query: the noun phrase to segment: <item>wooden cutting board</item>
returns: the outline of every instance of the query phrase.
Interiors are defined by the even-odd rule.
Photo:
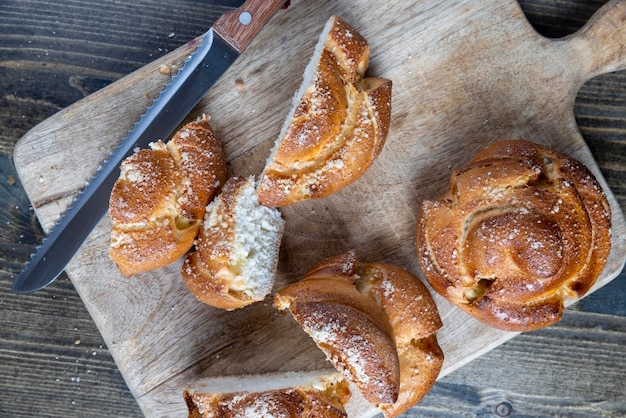
[[[580,86],[593,76],[626,67],[626,1],[611,1],[581,31],[565,39],[547,40],[533,31],[515,0],[463,0],[396,2],[332,0],[294,1],[289,9],[279,11],[230,70],[199,104],[187,121],[206,113],[225,148],[231,175],[259,174],[283,122],[319,34],[331,13],[342,17],[360,31],[371,44],[372,56],[369,74],[389,78],[394,82],[392,122],[385,150],[359,181],[327,199],[300,203],[282,210],[286,223],[276,288],[295,280],[320,259],[355,248],[363,261],[384,261],[398,264],[420,276],[413,240],[416,216],[421,199],[438,197],[445,191],[452,169],[462,165],[487,144],[501,138],[524,137],[569,154],[586,164],[598,177],[607,192],[613,215],[613,247],[609,261],[595,289],[612,280],[623,268],[626,250],[624,218],[577,128],[573,114],[574,98]],[[110,223],[108,217],[102,220],[66,270],[100,330],[129,387],[147,416],[182,416],[186,413],[181,394],[186,385],[207,376],[248,374],[329,368],[322,354],[290,316],[278,313],[268,300],[234,312],[224,312],[201,304],[188,292],[179,275],[180,263],[124,280],[108,257]],[[190,43],[52,116],[24,136],[15,147],[15,165],[43,227],[48,230],[106,156],[128,130],[193,47]],[[484,327],[439,297],[435,297],[445,326],[438,335],[446,357],[443,376],[516,335]],[[364,404],[360,415],[369,417],[377,412]]]

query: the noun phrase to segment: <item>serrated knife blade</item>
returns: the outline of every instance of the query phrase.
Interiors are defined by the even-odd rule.
[[[220,17],[210,29],[202,36],[198,46],[171,80],[109,157],[44,239],[25,267],[14,280],[12,291],[22,293],[36,291],[52,283],[62,272],[97,224],[107,212],[110,193],[119,175],[119,164],[137,148],[142,148],[159,138],[168,137],[235,60],[285,0],[247,0],[242,6]]]

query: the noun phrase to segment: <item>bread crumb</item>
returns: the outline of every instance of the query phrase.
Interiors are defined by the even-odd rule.
[[[164,64],[162,64],[159,68],[159,73],[165,75],[171,75],[171,71],[170,67]]]

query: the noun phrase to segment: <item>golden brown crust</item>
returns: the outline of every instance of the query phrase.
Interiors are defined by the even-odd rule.
[[[365,39],[353,28],[344,21],[334,16],[330,20],[326,38],[322,39],[323,47],[316,66],[306,90],[304,90],[273,155],[269,160],[261,177],[257,193],[261,203],[270,206],[286,206],[302,200],[326,197],[353,182],[363,174],[381,152],[388,133],[390,119],[392,81],[380,78],[363,78],[369,59],[369,47]]]
[[[388,263],[370,263],[361,265],[358,271],[359,278],[356,283],[360,291],[377,301],[386,313],[392,327],[400,366],[400,389],[398,398],[395,403],[379,405],[386,417],[395,417],[408,410],[422,399],[433,386],[443,365],[444,355],[437,341],[436,332],[443,326],[437,308],[428,290],[415,276],[404,269]]]
[[[196,251],[189,253],[182,266],[182,277],[190,291],[202,302],[217,308],[231,310],[240,308],[261,300],[272,290],[274,272],[277,266],[279,249],[284,223],[276,209],[259,207],[254,192],[254,179],[236,176],[228,179],[223,188],[221,193],[209,207],[196,240]],[[261,257],[265,254],[271,259],[268,265],[259,265],[258,271],[266,274],[257,284],[246,271],[244,264],[254,257],[251,252],[256,253],[255,257]],[[238,254],[244,249],[241,244],[243,233],[259,236],[256,248],[249,250],[248,254]],[[246,188],[255,202],[248,202],[250,208],[245,214],[238,213],[238,208],[246,198]],[[251,221],[241,218],[251,216],[259,210],[265,211],[266,218]],[[249,230],[241,231],[237,224],[250,221]]]
[[[466,166],[454,172],[447,195],[437,201],[423,201],[416,234],[417,248],[422,270],[434,289],[453,303],[488,325],[509,331],[526,331],[550,325],[561,319],[565,298],[579,299],[590,289],[606,264],[611,246],[611,223],[609,206],[601,187],[589,170],[576,160],[542,146],[521,139],[495,142],[479,154]]]
[[[354,251],[322,261],[314,267],[298,282],[288,285],[275,295],[275,306],[279,309],[289,309],[293,316],[326,354],[331,363],[352,382],[369,402],[382,409],[387,417],[395,416],[407,410],[423,397],[434,383],[443,363],[443,354],[437,343],[435,333],[442,326],[436,306],[425,286],[414,276],[405,270],[392,265],[381,263],[359,265]]]
[[[221,145],[209,126],[208,119],[204,118],[188,124],[178,131],[167,144],[159,142],[152,144],[152,149],[140,150],[122,162],[120,177],[115,184],[110,197],[109,211],[112,225],[110,256],[124,276],[129,277],[137,273],[163,267],[184,255],[192,246],[207,204],[226,180],[226,164]]]
[[[288,308],[295,319],[314,340],[336,369],[343,373],[359,390],[368,401],[375,404],[396,402],[399,390],[399,365],[391,328],[382,309],[370,298],[360,293],[355,286],[356,272],[356,259],[352,254],[347,257],[335,257],[319,264],[299,281],[280,290],[275,296],[275,305],[280,309]]]
[[[221,192],[218,203],[213,210],[217,212],[223,221],[214,225],[209,229],[201,227],[196,242],[196,251],[189,253],[185,259],[182,270],[182,277],[190,291],[202,302],[218,308],[230,310],[239,308],[246,305],[243,294],[231,291],[234,275],[230,267],[229,257],[235,237],[235,206],[238,194],[247,180],[242,177],[234,177],[228,179]]]
[[[289,388],[251,392],[245,391],[226,393],[207,393],[185,390],[183,395],[189,411],[189,418],[236,418],[251,417],[302,418],[343,418],[347,417],[344,407],[350,396],[350,392],[347,383],[340,379],[329,383],[318,384],[314,386],[304,385]]]

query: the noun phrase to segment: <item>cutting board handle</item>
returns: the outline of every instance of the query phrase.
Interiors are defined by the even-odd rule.
[[[584,55],[589,58],[585,63],[589,78],[606,73],[626,69],[626,0],[611,0],[601,7],[581,29],[572,36],[571,40],[584,50]]]

